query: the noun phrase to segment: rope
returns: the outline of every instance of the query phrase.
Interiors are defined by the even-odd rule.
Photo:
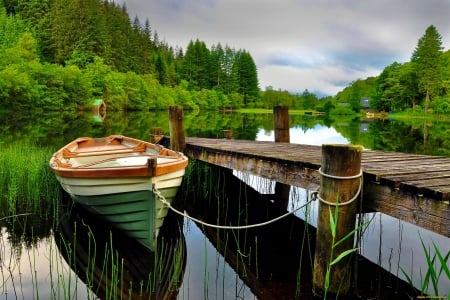
[[[357,191],[353,197],[345,202],[331,202],[327,201],[320,197],[319,192],[314,192],[314,196],[320,201],[325,204],[332,206],[343,206],[348,205],[355,201],[357,199],[361,192],[363,184],[363,173],[362,168],[359,173],[359,174],[343,177],[344,176],[339,176],[327,174],[322,171],[320,167],[318,171],[322,176],[334,179],[342,180],[349,179],[360,179],[360,183]]]
[[[176,213],[193,221],[209,227],[220,229],[235,229],[239,230],[242,229],[246,229],[264,226],[275,222],[292,214],[313,202],[316,199],[311,199],[301,206],[296,208],[292,211],[284,214],[271,220],[265,222],[248,225],[240,226],[232,226],[218,225],[207,223],[196,218],[192,217],[187,214],[176,209],[168,202],[158,189],[157,189],[155,185],[153,187],[153,191],[160,201],[164,204],[170,209]]]
[[[344,180],[347,179],[356,179],[362,177],[363,173],[362,169],[360,169],[360,172],[358,174],[350,176],[343,177],[343,176],[332,175],[324,173],[321,169],[322,169],[321,166],[318,170],[318,171],[322,176],[334,179]]]

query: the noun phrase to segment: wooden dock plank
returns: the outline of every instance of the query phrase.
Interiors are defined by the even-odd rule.
[[[379,211],[450,237],[450,158],[413,154],[365,150],[362,154],[362,167],[364,174],[364,205],[366,209]],[[320,185],[320,176],[317,171],[321,164],[322,146],[256,141],[194,138],[186,138],[186,153],[191,157],[224,167],[257,175],[279,182],[300,187],[314,189]]]
[[[398,171],[389,175],[384,174],[380,181],[381,184],[396,188],[400,188],[400,184],[403,182],[412,181],[416,180],[417,181],[425,179],[440,179],[444,178],[444,179],[450,177],[450,170],[438,171],[435,170],[431,171],[417,169],[419,170],[409,171],[411,172],[403,171]]]

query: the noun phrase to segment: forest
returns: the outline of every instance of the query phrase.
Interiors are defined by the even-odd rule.
[[[189,110],[230,110],[242,108],[271,108],[275,105],[288,105],[291,109],[313,110],[335,114],[358,114],[362,108],[361,99],[369,99],[370,107],[376,111],[396,111],[413,110],[440,113],[450,112],[449,90],[450,80],[450,52],[443,52],[441,38],[436,28],[431,25],[419,40],[409,62],[401,63],[395,62],[385,68],[379,76],[365,79],[357,79],[335,96],[320,98],[306,89],[300,95],[267,87],[264,91],[259,88],[257,68],[251,54],[243,49],[237,50],[228,45],[215,44],[209,47],[201,40],[190,41],[185,50],[171,46],[159,38],[148,19],[143,23],[138,18],[130,19],[125,4],[121,6],[107,0],[0,0],[0,110],[77,110],[89,108],[93,100],[101,97],[109,110],[143,110],[164,109],[171,105],[180,105]]]

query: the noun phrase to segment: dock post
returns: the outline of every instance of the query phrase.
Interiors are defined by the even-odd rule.
[[[233,130],[223,130],[224,138],[227,139],[233,139]]]
[[[290,143],[289,126],[289,117],[288,106],[274,106],[273,110],[274,116],[274,130],[275,142],[286,143]],[[287,209],[289,202],[290,186],[276,181],[275,186],[275,191],[276,199],[274,199],[276,204],[280,207]]]
[[[155,128],[151,128],[150,131],[150,142],[156,144],[154,143],[158,143],[161,140],[162,136],[162,129],[161,127],[157,127]]]
[[[318,198],[319,202],[313,277],[313,290],[315,294],[323,297],[327,295],[332,297],[349,295],[351,279],[351,255],[347,255],[337,263],[331,265],[332,261],[345,251],[354,248],[354,236],[349,237],[338,245],[334,245],[355,229],[357,206],[362,183],[361,163],[362,147],[350,145],[322,145],[321,176],[321,183]],[[334,239],[330,220],[330,213],[333,217],[335,232]],[[337,223],[335,218],[337,208]],[[327,271],[330,275],[327,281]],[[328,281],[329,286],[325,287]],[[337,201],[341,205],[336,205]]]
[[[184,116],[183,111],[183,106],[169,106],[169,120],[170,142],[170,149],[181,152],[185,150],[186,143],[185,140]]]
[[[275,142],[290,142],[289,127],[289,119],[288,106],[274,106],[273,110],[274,116],[274,128]]]

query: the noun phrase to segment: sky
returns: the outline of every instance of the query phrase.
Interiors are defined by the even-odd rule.
[[[170,46],[179,47],[185,50],[189,42],[198,39],[206,43],[207,47],[219,44],[238,50],[242,49],[250,53],[257,67],[259,86],[263,90],[270,86],[274,89],[286,90],[293,93],[302,93],[305,89],[319,96],[334,95],[355,80],[379,75],[384,68],[394,62],[404,63],[410,60],[411,55],[428,26],[434,25],[442,37],[442,45],[445,51],[450,48],[450,0],[115,0],[119,5],[125,1],[131,21],[137,16],[143,25],[148,18],[153,31],[157,32],[160,40],[165,40]]]

